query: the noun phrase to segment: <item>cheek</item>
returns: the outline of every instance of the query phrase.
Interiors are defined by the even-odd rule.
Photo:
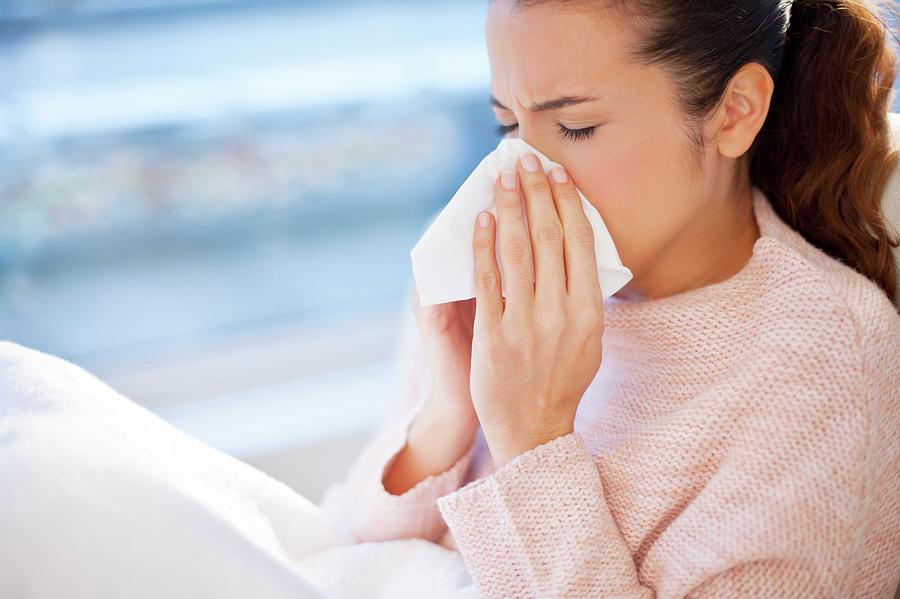
[[[673,205],[667,198],[674,188],[673,151],[666,143],[660,144],[647,143],[641,139],[607,144],[575,159],[570,166],[573,178],[586,197],[601,215],[615,243],[623,263],[636,266],[644,262],[646,255],[652,255],[664,234],[668,217],[665,211]]]
[[[577,167],[571,167],[573,178],[588,200],[600,213],[611,234],[617,242],[621,238],[634,236],[638,219],[647,209],[646,202],[656,194],[649,193],[658,180],[654,175],[653,166],[656,157],[650,156],[637,147],[620,145],[600,148],[590,158],[582,157]]]

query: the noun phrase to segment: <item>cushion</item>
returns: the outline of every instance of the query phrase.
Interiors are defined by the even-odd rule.
[[[898,165],[893,174],[886,189],[882,204],[882,210],[888,221],[893,224],[895,231],[900,232],[900,165]],[[893,133],[894,147],[900,149],[900,113],[888,113]],[[900,245],[893,250],[898,279],[900,282]],[[900,284],[894,298],[895,305],[900,309]]]

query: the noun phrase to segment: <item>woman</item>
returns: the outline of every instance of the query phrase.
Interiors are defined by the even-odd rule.
[[[496,183],[498,216],[473,225],[477,298],[423,308],[411,297],[420,337],[414,339],[408,384],[394,420],[365,448],[342,483],[331,487],[320,505],[360,541],[425,538],[459,550],[483,597],[886,597],[894,593],[900,574],[900,321],[891,300],[897,285],[891,250],[897,243],[878,206],[898,154],[891,150],[887,114],[896,61],[877,10],[860,0],[610,1],[494,0],[486,24],[494,106],[502,134],[519,136],[566,168],[546,176],[526,158]],[[599,291],[590,232],[574,191],[576,185],[601,213],[634,280],[604,303]],[[497,270],[493,244],[499,244],[506,272]],[[501,275],[510,292],[500,297]]]

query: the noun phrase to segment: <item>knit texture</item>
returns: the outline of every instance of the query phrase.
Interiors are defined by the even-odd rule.
[[[448,471],[429,477],[402,495],[389,495],[380,481],[406,441],[410,423],[429,395],[429,376],[419,345],[412,339],[407,375],[391,421],[378,432],[352,466],[345,480],[331,486],[320,504],[360,542],[420,537],[459,551],[484,598],[711,597],[891,597],[900,580],[900,321],[895,306],[873,282],[816,248],[781,220],[762,191],[753,187],[753,207],[761,233],[743,270],[725,281],[663,298],[634,302],[611,297],[604,304],[603,364],[580,402],[573,433],[552,439],[495,469],[481,431],[465,454]]]

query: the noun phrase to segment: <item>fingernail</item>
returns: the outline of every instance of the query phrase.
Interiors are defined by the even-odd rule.
[[[558,183],[565,183],[567,180],[567,175],[565,171],[562,167],[556,167],[551,171],[551,175],[554,181]]]
[[[538,161],[536,157],[532,154],[526,154],[522,156],[521,161],[523,168],[528,172],[532,173],[537,172],[538,168]]]
[[[478,221],[480,226],[483,228],[487,228],[490,223],[490,218],[487,212],[480,213]]]
[[[515,172],[507,170],[501,173],[501,184],[504,189],[510,190],[514,190],[516,187],[516,181],[517,177]]]

